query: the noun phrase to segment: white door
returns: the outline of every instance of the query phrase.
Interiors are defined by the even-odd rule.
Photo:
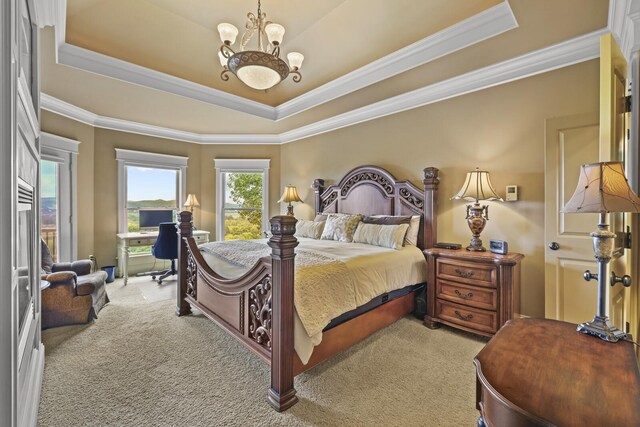
[[[601,37],[600,70],[600,113],[550,119],[546,123],[545,208],[545,234],[547,246],[545,256],[545,317],[576,323],[591,321],[596,313],[597,301],[597,281],[586,282],[582,276],[585,270],[597,271],[590,234],[598,224],[598,214],[564,214],[559,212],[575,191],[581,164],[603,161],[623,161],[627,150],[626,143],[625,90],[626,62],[612,36],[608,34]],[[612,288],[607,286],[607,312],[612,324],[622,330],[627,330],[626,290],[621,284]],[[618,235],[610,268],[620,276],[626,273],[623,243],[624,214],[609,214],[610,229]]]
[[[585,270],[598,271],[589,234],[596,229],[598,218],[597,214],[564,214],[559,212],[575,191],[578,180],[580,165],[599,161],[599,122],[598,113],[590,114],[550,119],[546,121],[545,206],[545,230],[547,247],[545,257],[545,317],[575,323],[580,323],[591,320],[595,314],[597,301],[597,281],[585,282],[582,276]]]

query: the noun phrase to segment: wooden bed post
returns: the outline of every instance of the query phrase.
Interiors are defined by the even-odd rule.
[[[177,298],[176,315],[181,316],[191,314],[191,306],[185,299],[187,288],[187,258],[188,254],[187,245],[185,239],[192,236],[193,225],[192,218],[192,213],[188,211],[182,211],[177,214],[178,223],[176,225],[178,236],[178,270],[177,293]]]
[[[424,249],[431,248],[437,241],[437,197],[439,181],[438,177],[439,169],[432,167],[428,167],[424,169],[424,181],[423,179],[424,188],[424,241],[423,239]]]
[[[271,384],[268,394],[268,403],[279,412],[286,410],[298,401],[293,381],[294,351],[294,260],[295,254],[294,250],[298,243],[297,239],[293,236],[297,220],[292,216],[276,216],[270,219],[272,236],[268,243],[272,250],[272,299],[271,312],[272,316],[271,353]]]
[[[315,179],[313,182],[312,187],[314,191],[314,201],[315,213],[316,215],[321,213],[321,195],[324,190],[325,181],[322,179]]]

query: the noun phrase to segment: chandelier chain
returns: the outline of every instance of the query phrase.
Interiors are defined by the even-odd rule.
[[[258,18],[262,17],[261,16],[261,2],[262,1],[258,0]]]

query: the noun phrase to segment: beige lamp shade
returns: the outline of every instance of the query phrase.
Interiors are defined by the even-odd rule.
[[[289,203],[294,202],[302,202],[302,200],[298,195],[296,187],[291,185],[289,185],[285,187],[285,188],[281,198],[277,201],[280,203],[281,202]]]
[[[465,182],[459,192],[450,199],[463,199],[471,202],[486,201],[504,201],[493,188],[489,178],[489,171],[480,171],[477,167],[476,170],[468,172],[466,176]]]
[[[578,183],[574,194],[561,211],[567,213],[597,213],[620,212],[640,212],[640,199],[629,186],[622,162],[601,162],[582,165]]]
[[[195,194],[188,194],[188,196],[184,204],[184,207],[191,208],[200,206],[200,204]]]

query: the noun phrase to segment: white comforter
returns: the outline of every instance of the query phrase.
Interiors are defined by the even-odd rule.
[[[349,274],[349,280],[345,282],[345,286],[353,286],[353,295],[348,304],[341,304],[341,312],[334,317],[363,305],[379,295],[414,284],[426,282],[426,262],[423,254],[417,247],[409,246],[396,250],[359,243],[347,243],[328,240],[317,240],[299,237],[299,248],[315,252],[343,262]],[[314,311],[312,307],[299,307],[302,302],[297,300],[294,324],[294,347],[302,362],[306,364],[310,358],[314,347],[322,342],[322,330],[332,319],[326,319],[326,324],[320,327],[313,327],[310,334],[301,321],[298,311],[305,313]],[[221,275],[230,278],[239,277],[249,269],[225,261],[219,257],[202,252],[205,259],[212,268]],[[326,287],[334,287],[336,283],[331,283]],[[265,239],[260,241],[267,243]]]

